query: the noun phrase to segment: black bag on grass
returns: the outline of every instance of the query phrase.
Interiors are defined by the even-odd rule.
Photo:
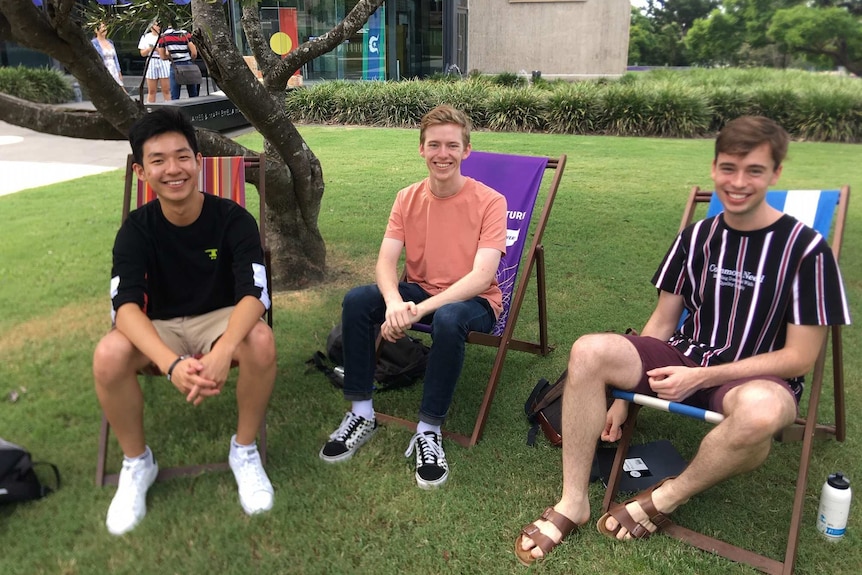
[[[527,436],[527,446],[534,446],[537,433],[540,428],[544,434],[553,445],[559,447],[562,443],[562,398],[565,380],[567,376],[567,370],[564,370],[554,383],[550,384],[545,378],[540,379],[532,391],[525,404],[524,408],[528,421],[532,424]]]
[[[377,363],[374,377],[379,385],[377,389],[381,391],[395,389],[410,386],[423,377],[427,366],[427,359],[430,349],[421,340],[406,336],[393,343],[384,341]],[[318,351],[308,362],[324,373],[336,387],[342,388],[344,372],[342,367],[344,362],[342,336],[342,326],[340,322],[331,331],[327,339],[326,355]],[[334,367],[329,366],[326,358],[333,363]]]
[[[34,463],[29,453],[24,448],[6,441],[0,438],[0,503],[9,503],[33,500],[42,498],[60,487],[60,476],[59,471],[55,465],[48,463]],[[52,488],[42,483],[34,471],[34,465],[48,465],[54,472],[57,487]]]

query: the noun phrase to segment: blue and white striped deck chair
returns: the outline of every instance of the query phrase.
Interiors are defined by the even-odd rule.
[[[835,419],[833,424],[817,424],[817,416],[828,349],[824,342],[812,373],[807,413],[781,434],[780,440],[803,440],[788,538],[783,562],[773,559],[674,524],[662,532],[704,550],[718,554],[737,562],[745,563],[767,573],[791,575],[795,562],[809,465],[814,439],[834,435],[838,441],[844,441],[846,434],[841,326],[831,326],[832,346],[832,365]],[[849,185],[837,190],[796,190],[768,191],[766,199],[770,205],[793,216],[829,239],[835,258],[839,259],[850,192]],[[688,416],[715,424],[725,419],[721,414],[683,404],[619,390],[612,390],[611,396],[632,402],[611,471],[603,504],[603,511],[609,510],[618,491],[626,456],[632,437],[638,411],[643,406]],[[719,214],[723,208],[718,198],[711,192],[694,187],[691,192],[680,225],[680,231],[693,222],[698,205],[708,203],[707,218]],[[664,478],[656,477],[656,483]]]

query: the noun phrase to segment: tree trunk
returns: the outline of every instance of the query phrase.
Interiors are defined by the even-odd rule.
[[[281,89],[268,90],[253,74],[236,48],[225,19],[221,5],[203,0],[193,0],[195,43],[219,86],[264,138],[267,158],[266,184],[267,234],[273,257],[272,272],[275,284],[297,288],[305,287],[323,280],[325,275],[326,248],[317,224],[324,187],[322,172],[319,161],[296,130],[285,110],[286,85]]]
[[[192,7],[194,41],[212,76],[230,99],[264,138],[267,159],[266,180],[267,237],[273,253],[272,272],[275,288],[301,288],[324,280],[326,249],[317,224],[324,187],[321,165],[287,115],[284,104],[288,77],[305,63],[332,50],[362,27],[384,0],[359,0],[349,14],[331,30],[297,47],[282,60],[272,53],[261,30],[256,2],[244,3],[242,21],[247,37],[264,75],[264,84],[256,79],[240,54],[229,31],[222,4],[207,0],[193,0]],[[0,96],[0,119],[47,133],[93,139],[124,139],[131,124],[145,112],[143,106],[130,99],[110,76],[82,28],[76,0],[43,0],[44,8],[36,7],[31,0],[0,0],[0,36],[49,55],[64,65],[91,96],[96,113],[28,103],[8,96]],[[201,151],[206,155],[245,155],[251,151],[211,130],[197,129]],[[249,174],[248,181],[258,186],[257,174]],[[126,16],[141,21],[141,11]],[[121,21],[124,13],[114,13],[112,19]]]

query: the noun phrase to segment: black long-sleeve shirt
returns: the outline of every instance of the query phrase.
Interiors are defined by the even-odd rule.
[[[260,300],[267,310],[270,306],[263,254],[256,222],[246,210],[232,201],[205,194],[201,215],[191,225],[179,227],[172,224],[164,217],[159,201],[153,201],[132,212],[119,230],[114,244],[111,289],[113,316],[122,304],[133,302],[143,308],[150,319],[164,319],[198,315],[234,305],[244,297],[250,295]]]

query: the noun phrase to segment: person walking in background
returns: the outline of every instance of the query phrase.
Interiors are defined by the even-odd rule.
[[[147,87],[147,101],[153,104],[156,100],[156,94],[160,86],[164,101],[171,101],[170,82],[170,61],[160,59],[156,46],[160,37],[161,27],[157,21],[153,19],[148,29],[141,37],[138,46],[141,56],[147,58],[145,75]]]
[[[164,32],[158,41],[157,46],[161,59],[171,62],[170,77],[170,93],[173,100],[179,99],[180,95],[181,84],[177,83],[175,66],[197,65],[192,61],[197,58],[197,48],[191,40],[191,34],[185,30],[176,28],[172,23]],[[200,84],[186,84],[189,98],[199,96]]]
[[[96,26],[95,31],[95,36],[91,41],[94,47],[99,54],[107,70],[119,85],[123,87],[123,80],[117,55],[113,42],[107,38],[107,26],[104,21],[100,21]]]

